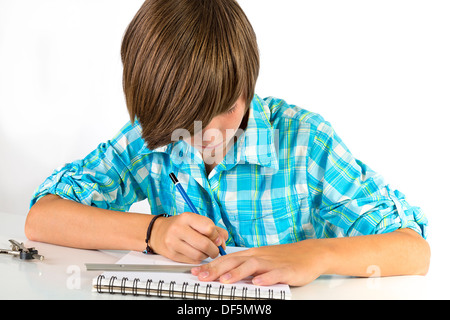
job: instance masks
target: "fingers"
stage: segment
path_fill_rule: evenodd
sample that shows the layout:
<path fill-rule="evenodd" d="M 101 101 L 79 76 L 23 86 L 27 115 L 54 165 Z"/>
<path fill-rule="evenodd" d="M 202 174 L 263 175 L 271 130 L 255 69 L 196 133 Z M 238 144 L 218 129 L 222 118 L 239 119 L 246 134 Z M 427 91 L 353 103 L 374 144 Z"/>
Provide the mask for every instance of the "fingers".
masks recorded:
<path fill-rule="evenodd" d="M 198 267 L 192 269 L 191 273 L 196 276 L 198 276 L 201 281 L 213 281 L 218 279 L 223 283 L 233 283 L 241 280 L 249 276 L 265 272 L 269 270 L 267 263 L 264 259 L 249 256 L 240 252 L 239 253 L 231 254 L 219 258 L 208 264 Z"/>
<path fill-rule="evenodd" d="M 208 264 L 193 268 L 191 271 L 192 274 L 198 277 L 200 281 L 214 281 L 218 279 L 221 283 L 234 283 L 251 276 L 255 276 L 252 280 L 253 284 L 264 286 L 285 282 L 287 272 L 282 268 L 275 267 L 273 261 L 267 260 L 263 258 L 253 256 L 246 251 L 231 254 L 221 257 Z"/>
<path fill-rule="evenodd" d="M 264 286 L 268 286 L 273 285 L 279 283 L 284 283 L 284 274 L 282 269 L 275 269 L 259 275 L 253 278 L 252 283 L 255 285 Z"/>
<path fill-rule="evenodd" d="M 225 230 L 216 226 L 211 219 L 203 216 L 198 215 L 191 213 L 182 213 L 183 217 L 187 220 L 192 229 L 196 230 L 196 231 L 205 236 L 216 246 L 225 245 L 225 242 L 228 237 L 228 232 Z"/>
<path fill-rule="evenodd" d="M 219 254 L 218 246 L 222 245 L 225 249 L 225 242 L 228 237 L 227 231 L 216 226 L 211 219 L 192 213 L 184 213 L 177 216 L 156 220 L 160 224 L 154 226 L 155 231 L 151 238 L 152 242 L 156 247 L 155 251 L 175 261 L 187 263 L 197 263 L 209 257 L 216 258 Z"/>
<path fill-rule="evenodd" d="M 186 228 L 185 232 L 179 235 L 180 239 L 186 243 L 191 247 L 197 251 L 204 254 L 203 260 L 209 257 L 214 258 L 218 256 L 219 252 L 217 243 L 222 241 L 217 235 L 215 238 L 217 242 L 213 242 L 210 238 L 205 235 L 200 233 L 192 228 Z"/>
<path fill-rule="evenodd" d="M 219 246 L 220 244 L 225 251 L 226 247 L 226 242 L 229 236 L 227 230 L 224 229 L 219 227 L 216 227 L 216 229 L 218 232 L 220 236 L 221 240 L 221 243 L 217 245 Z"/>
<path fill-rule="evenodd" d="M 296 286 L 302 286 L 307 284 L 314 280 L 322 274 L 320 268 L 317 267 L 317 256 L 314 256 L 308 243 L 296 243 L 290 244 L 253 248 L 228 254 L 220 257 L 207 264 L 192 268 L 191 271 L 192 275 L 197 276 L 200 281 L 213 281 L 218 280 L 223 283 L 234 283 L 253 275 L 252 284 L 265 286 L 279 283 L 283 283 Z"/>
<path fill-rule="evenodd" d="M 169 258 L 174 261 L 183 263 L 196 264 L 200 263 L 203 260 L 207 259 L 208 257 L 206 254 L 198 250 L 187 243 L 182 241 L 180 241 L 177 246 L 172 248 L 167 256 Z"/>

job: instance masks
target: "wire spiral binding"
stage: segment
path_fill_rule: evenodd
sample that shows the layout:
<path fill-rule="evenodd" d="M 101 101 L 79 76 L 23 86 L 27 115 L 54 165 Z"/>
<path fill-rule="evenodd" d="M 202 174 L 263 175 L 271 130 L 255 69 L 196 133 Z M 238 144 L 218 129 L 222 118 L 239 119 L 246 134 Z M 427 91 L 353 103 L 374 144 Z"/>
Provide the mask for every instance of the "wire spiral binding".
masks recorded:
<path fill-rule="evenodd" d="M 101 284 L 106 279 L 104 275 L 99 275 L 96 280 L 96 289 L 98 293 L 108 293 L 112 294 L 120 292 L 123 296 L 131 292 L 136 297 L 139 293 L 149 297 L 154 296 L 159 297 L 163 297 L 188 299 L 188 294 L 192 294 L 193 299 L 203 298 L 207 300 L 216 299 L 221 300 L 228 299 L 232 300 L 239 299 L 245 300 L 250 299 L 275 299 L 273 288 L 267 291 L 268 297 L 262 298 L 261 293 L 261 288 L 255 288 L 253 295 L 249 295 L 248 287 L 243 287 L 240 291 L 240 295 L 236 297 L 237 291 L 237 286 L 231 286 L 229 294 L 225 294 L 225 286 L 221 284 L 215 293 L 212 293 L 213 287 L 210 283 L 203 287 L 197 282 L 193 284 L 193 291 L 188 291 L 190 285 L 189 282 L 183 282 L 181 286 L 181 290 L 176 288 L 177 282 L 171 281 L 168 285 L 164 285 L 164 280 L 154 281 L 151 279 L 146 280 L 145 288 L 139 287 L 140 279 L 134 278 L 131 286 L 127 285 L 130 281 L 127 277 L 123 277 L 120 282 L 120 285 L 114 283 L 118 280 L 116 276 L 112 276 L 107 284 Z M 282 300 L 286 300 L 286 292 L 280 289 L 279 293 Z"/>
<path fill-rule="evenodd" d="M 97 291 L 98 293 L 102 293 L 101 288 L 101 282 L 104 278 L 105 280 L 105 276 L 103 275 L 101 275 L 97 277 Z"/>
<path fill-rule="evenodd" d="M 211 284 L 207 284 L 205 293 L 206 297 L 207 300 L 211 300 L 211 290 L 212 286 Z"/>
<path fill-rule="evenodd" d="M 126 290 L 125 292 L 126 286 L 126 281 L 128 281 L 128 279 L 129 278 L 126 277 L 122 278 L 122 279 L 120 288 L 121 292 L 122 295 L 126 295 Z"/>
<path fill-rule="evenodd" d="M 255 299 L 260 300 L 261 300 L 261 294 L 259 286 L 258 288 L 255 288 Z"/>
<path fill-rule="evenodd" d="M 148 281 L 147 279 L 146 286 L 145 295 L 149 297 L 151 296 L 151 292 L 150 291 L 152 281 L 150 278 Z"/>
<path fill-rule="evenodd" d="M 247 294 L 248 288 L 246 287 L 245 286 L 242 290 L 242 300 L 247 300 Z"/>
<path fill-rule="evenodd" d="M 189 283 L 187 282 L 183 282 L 181 294 L 181 298 L 183 299 L 187 299 L 187 290 Z"/>
<path fill-rule="evenodd" d="M 132 294 L 135 296 L 139 295 L 138 294 L 138 288 L 137 286 L 140 281 L 140 279 L 139 278 L 135 278 L 133 281 Z"/>
<path fill-rule="evenodd" d="M 200 285 L 199 283 L 195 283 L 194 286 L 193 297 L 196 301 L 198 299 L 199 295 L 199 289 Z"/>
<path fill-rule="evenodd" d="M 223 300 L 224 299 L 223 292 L 225 287 L 223 286 L 225 285 L 220 285 L 218 293 L 218 298 L 219 300 Z"/>
<path fill-rule="evenodd" d="M 169 298 L 175 298 L 174 293 L 175 292 L 174 287 L 176 283 L 175 281 L 171 281 L 169 285 Z"/>
<path fill-rule="evenodd" d="M 164 283 L 163 279 L 162 281 L 161 279 L 158 283 L 157 292 L 157 296 L 159 297 L 163 297 L 162 292 L 162 287 Z"/>
<path fill-rule="evenodd" d="M 118 277 L 114 276 L 110 278 L 109 285 L 108 287 L 110 288 L 108 289 L 110 294 L 114 294 L 114 282 L 117 278 Z"/>
<path fill-rule="evenodd" d="M 234 286 L 231 287 L 230 299 L 233 300 L 235 299 L 236 289 L 236 287 Z"/>

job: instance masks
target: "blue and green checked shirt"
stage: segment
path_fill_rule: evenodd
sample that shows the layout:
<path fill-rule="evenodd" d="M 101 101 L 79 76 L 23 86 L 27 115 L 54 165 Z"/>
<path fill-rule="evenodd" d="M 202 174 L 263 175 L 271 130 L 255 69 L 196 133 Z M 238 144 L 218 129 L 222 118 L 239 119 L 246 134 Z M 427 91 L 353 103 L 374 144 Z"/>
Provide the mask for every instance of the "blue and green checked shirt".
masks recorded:
<path fill-rule="evenodd" d="M 231 245 L 249 247 L 290 243 L 306 239 L 363 235 L 391 232 L 399 228 L 411 228 L 426 238 L 427 219 L 420 208 L 411 206 L 400 191 L 391 189 L 380 176 L 354 157 L 330 125 L 319 115 L 272 97 L 262 99 L 255 95 L 250 107 L 248 125 L 246 129 L 220 164 L 207 175 L 200 153 L 193 147 L 181 140 L 150 151 L 141 136 L 140 122 L 127 123 L 113 139 L 100 145 L 82 160 L 77 160 L 58 169 L 39 186 L 31 202 L 31 206 L 41 197 L 49 193 L 88 205 L 112 210 L 127 211 L 134 202 L 148 199 L 152 214 L 166 213 L 174 215 L 190 210 L 168 176 L 173 171 L 200 213 L 210 218 L 219 226 L 228 230 L 230 236 L 227 243 Z"/>

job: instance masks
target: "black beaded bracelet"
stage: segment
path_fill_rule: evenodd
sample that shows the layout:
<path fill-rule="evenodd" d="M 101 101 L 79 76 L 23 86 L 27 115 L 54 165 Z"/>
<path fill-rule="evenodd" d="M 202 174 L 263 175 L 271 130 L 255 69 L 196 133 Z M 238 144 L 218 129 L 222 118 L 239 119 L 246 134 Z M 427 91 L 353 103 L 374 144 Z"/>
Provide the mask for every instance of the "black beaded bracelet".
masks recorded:
<path fill-rule="evenodd" d="M 170 217 L 170 215 L 166 214 L 160 214 L 155 216 L 154 216 L 149 225 L 147 231 L 146 239 L 145 240 L 146 246 L 146 250 L 142 252 L 146 254 L 154 254 L 154 252 L 149 246 L 149 241 L 151 236 L 151 232 L 153 227 L 154 222 L 160 217 Z"/>

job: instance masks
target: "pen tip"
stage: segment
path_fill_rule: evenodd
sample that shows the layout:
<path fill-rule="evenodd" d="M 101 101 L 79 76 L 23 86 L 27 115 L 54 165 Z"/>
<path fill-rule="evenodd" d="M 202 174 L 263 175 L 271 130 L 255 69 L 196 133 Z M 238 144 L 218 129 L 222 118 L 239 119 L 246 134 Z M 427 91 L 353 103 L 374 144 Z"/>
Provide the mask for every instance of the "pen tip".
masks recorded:
<path fill-rule="evenodd" d="M 170 173 L 169 175 L 174 184 L 176 184 L 178 181 L 175 175 L 173 174 L 175 173 Z"/>

